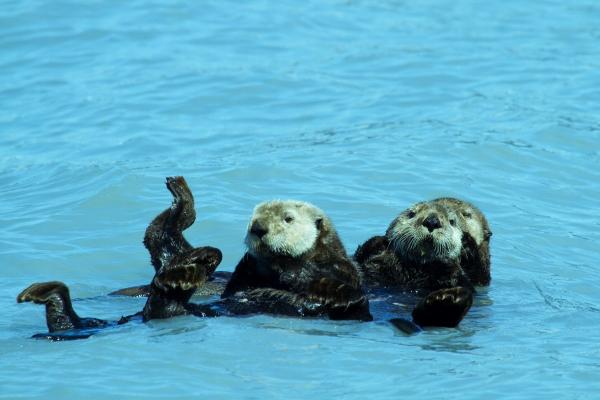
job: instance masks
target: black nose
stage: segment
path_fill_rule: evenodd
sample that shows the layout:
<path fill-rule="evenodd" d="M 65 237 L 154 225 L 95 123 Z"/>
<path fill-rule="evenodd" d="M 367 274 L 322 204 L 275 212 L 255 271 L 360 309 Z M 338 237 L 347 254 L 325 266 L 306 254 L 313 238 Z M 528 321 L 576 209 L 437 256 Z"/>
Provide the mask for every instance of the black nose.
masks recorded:
<path fill-rule="evenodd" d="M 430 214 L 423 222 L 423 226 L 424 226 L 431 232 L 437 228 L 441 228 L 441 224 L 439 219 L 438 219 L 437 215 L 433 214 Z"/>
<path fill-rule="evenodd" d="M 251 227 L 250 232 L 255 235 L 259 238 L 262 238 L 268 231 L 268 229 L 264 228 L 258 221 L 254 221 Z"/>

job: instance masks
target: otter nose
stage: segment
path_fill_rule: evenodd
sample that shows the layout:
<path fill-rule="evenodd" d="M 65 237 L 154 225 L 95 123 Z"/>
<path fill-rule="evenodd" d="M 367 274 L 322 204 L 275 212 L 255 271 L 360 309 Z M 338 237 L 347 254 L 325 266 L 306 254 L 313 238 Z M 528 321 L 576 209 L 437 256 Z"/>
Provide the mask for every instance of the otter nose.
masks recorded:
<path fill-rule="evenodd" d="M 439 218 L 434 214 L 430 214 L 423 222 L 422 224 L 431 232 L 437 228 L 441 228 L 441 224 Z"/>
<path fill-rule="evenodd" d="M 255 235 L 259 238 L 262 238 L 268 231 L 268 229 L 264 228 L 258 221 L 254 221 L 251 227 L 250 232 Z"/>

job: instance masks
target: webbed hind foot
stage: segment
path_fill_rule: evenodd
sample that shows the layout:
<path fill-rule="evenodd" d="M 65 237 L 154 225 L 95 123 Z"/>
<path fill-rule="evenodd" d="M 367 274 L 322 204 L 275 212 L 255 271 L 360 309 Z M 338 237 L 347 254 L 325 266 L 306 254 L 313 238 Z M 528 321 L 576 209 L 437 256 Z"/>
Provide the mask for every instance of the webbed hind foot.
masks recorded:
<path fill-rule="evenodd" d="M 106 321 L 94 318 L 80 318 L 75 312 L 72 306 L 68 287 L 64 283 L 57 281 L 34 283 L 20 293 L 17 297 L 17 303 L 32 302 L 36 304 L 44 304 L 46 307 L 46 322 L 50 333 L 63 330 L 89 328 L 99 328 L 107 325 Z"/>

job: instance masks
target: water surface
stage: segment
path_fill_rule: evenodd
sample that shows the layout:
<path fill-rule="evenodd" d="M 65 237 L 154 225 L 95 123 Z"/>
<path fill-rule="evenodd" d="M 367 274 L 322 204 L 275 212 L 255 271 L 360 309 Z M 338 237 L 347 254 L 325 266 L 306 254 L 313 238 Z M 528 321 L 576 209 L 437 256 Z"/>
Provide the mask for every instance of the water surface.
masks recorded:
<path fill-rule="evenodd" d="M 600 53 L 600 4 L 592 0 L 573 2 L 380 1 L 232 2 L 47 2 L 6 2 L 0 9 L 0 288 L 0 398 L 186 398 L 422 398 L 593 398 L 600 388 L 600 300 L 597 244 L 600 238 Z M 62 280 L 70 286 L 79 314 L 112 319 L 140 310 L 144 300 L 105 297 L 110 290 L 150 281 L 153 271 L 141 242 L 146 224 L 171 201 L 163 177 L 184 174 L 196 196 L 198 220 L 186 233 L 192 244 L 218 246 L 225 255 L 220 270 L 232 270 L 243 253 L 244 228 L 256 202 L 274 198 L 297 198 L 315 203 L 330 215 L 350 253 L 371 235 L 383 233 L 392 217 L 413 202 L 438 196 L 457 196 L 475 203 L 488 215 L 492 228 L 493 283 L 458 329 L 436 329 L 408 338 L 385 324 L 264 317 L 204 319 L 190 317 L 117 327 L 84 341 L 53 343 L 28 339 L 32 334 L 45 331 L 43 307 L 14 303 L 19 291 L 34 281 Z"/>

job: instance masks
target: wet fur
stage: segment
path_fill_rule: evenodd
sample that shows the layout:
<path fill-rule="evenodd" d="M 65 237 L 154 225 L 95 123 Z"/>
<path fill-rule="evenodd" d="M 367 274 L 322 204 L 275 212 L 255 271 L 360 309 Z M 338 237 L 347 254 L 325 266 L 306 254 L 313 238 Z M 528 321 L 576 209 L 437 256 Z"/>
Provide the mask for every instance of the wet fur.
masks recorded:
<path fill-rule="evenodd" d="M 244 296 L 251 302 L 256 302 L 257 297 L 277 299 L 281 309 L 274 313 L 307 316 L 325 315 L 333 319 L 351 319 L 368 320 L 372 319 L 368 309 L 368 302 L 361 288 L 359 276 L 355 266 L 349 258 L 331 222 L 321 210 L 307 203 L 292 201 L 275 201 L 258 205 L 249 224 L 246 240 L 248 251 L 239 262 L 222 296 L 225 299 Z M 261 238 L 251 231 L 253 226 L 259 226 L 268 232 Z M 293 220 L 286 222 L 292 214 Z"/>
<path fill-rule="evenodd" d="M 357 248 L 354 257 L 359 266 L 364 285 L 368 288 L 388 288 L 392 290 L 410 290 L 425 296 L 412 313 L 414 321 L 423 326 L 456 326 L 471 307 L 476 286 L 490 284 L 490 266 L 489 241 L 491 234 L 487 221 L 481 212 L 469 203 L 454 198 L 441 198 L 426 202 L 418 203 L 404 211 L 390 223 L 385 236 L 374 236 Z M 425 227 L 425 220 L 431 215 L 435 215 L 439 227 L 432 230 Z"/>
<path fill-rule="evenodd" d="M 156 217 L 147 228 L 144 243 L 150 253 L 152 262 L 156 272 L 149 286 L 149 297 L 143 310 L 131 316 L 123 317 L 117 323 L 124 323 L 140 315 L 144 321 L 157 318 L 167 318 L 179 315 L 200 312 L 195 308 L 188 308 L 188 301 L 198 286 L 202 286 L 212 274 L 221 261 L 222 255 L 218 249 L 209 246 L 193 248 L 183 236 L 182 231 L 188 228 L 195 220 L 194 200 L 191 192 L 183 177 L 175 177 L 166 179 L 166 184 L 174 199 L 172 205 Z M 32 302 L 45 305 L 48 329 L 50 333 L 108 326 L 110 322 L 94 318 L 80 318 L 73 309 L 68 288 L 63 282 L 34 283 L 17 296 L 17 302 Z M 82 338 L 90 335 L 63 336 L 42 334 L 37 336 L 55 340 L 64 340 L 64 338 Z M 209 309 L 203 316 L 212 315 Z"/>
<path fill-rule="evenodd" d="M 440 198 L 428 202 L 418 203 L 403 212 L 391 222 L 384 236 L 375 236 L 357 248 L 354 257 L 360 268 L 364 283 L 369 287 L 381 286 L 403 289 L 417 289 L 434 290 L 458 285 L 468 287 L 490 284 L 490 266 L 489 243 L 491 232 L 483 214 L 473 206 L 458 199 Z M 440 229 L 435 229 L 433 233 L 439 232 L 432 244 L 424 243 L 425 230 L 422 226 L 424 219 L 431 213 L 438 215 L 441 225 Z M 473 229 L 464 213 L 477 220 L 481 229 Z M 450 226 L 450 219 L 454 219 L 454 226 Z M 411 212 L 416 214 L 410 219 Z M 474 236 L 480 240 L 478 244 Z"/>

